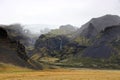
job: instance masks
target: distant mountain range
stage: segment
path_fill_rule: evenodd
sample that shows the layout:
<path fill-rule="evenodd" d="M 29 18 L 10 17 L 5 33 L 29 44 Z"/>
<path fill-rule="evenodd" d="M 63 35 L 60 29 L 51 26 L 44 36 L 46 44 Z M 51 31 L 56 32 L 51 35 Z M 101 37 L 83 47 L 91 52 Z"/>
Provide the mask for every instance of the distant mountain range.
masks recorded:
<path fill-rule="evenodd" d="M 90 21 L 85 24 L 79 29 L 78 29 L 74 32 L 70 32 L 70 31 L 76 29 L 69 28 L 71 29 L 67 31 L 71 36 L 72 34 L 72 37 L 68 37 L 68 35 L 64 35 L 63 32 L 66 28 L 66 26 L 64 27 L 59 27 L 61 28 L 57 30 L 61 32 L 61 34 L 57 36 L 52 36 L 49 34 L 45 34 L 40 36 L 38 40 L 36 41 L 35 48 L 36 53 L 40 55 L 40 57 L 43 57 L 48 56 L 60 58 L 60 60 L 66 60 L 66 58 L 68 62 L 65 61 L 65 65 L 66 64 L 70 61 L 70 62 L 74 62 L 72 64 L 77 62 L 82 64 L 82 67 L 84 64 L 84 67 L 90 66 L 95 67 L 94 65 L 101 67 L 106 67 L 110 68 L 114 66 L 114 68 L 120 68 L 120 65 L 118 64 L 120 59 L 120 50 L 119 52 L 120 46 L 119 44 L 120 40 L 120 17 L 116 15 L 107 15 L 100 17 L 91 19 Z M 59 33 L 58 31 L 57 33 Z M 79 64 L 78 66 L 80 66 Z M 72 58 L 72 61 L 71 60 Z"/>

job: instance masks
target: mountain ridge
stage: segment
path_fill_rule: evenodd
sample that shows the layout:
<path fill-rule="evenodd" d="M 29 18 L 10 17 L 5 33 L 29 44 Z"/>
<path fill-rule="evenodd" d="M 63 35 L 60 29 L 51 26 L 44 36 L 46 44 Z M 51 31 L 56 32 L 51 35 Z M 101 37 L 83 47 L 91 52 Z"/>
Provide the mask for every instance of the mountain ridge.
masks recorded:
<path fill-rule="evenodd" d="M 93 26 L 95 31 L 93 33 L 94 36 L 91 37 L 95 37 L 98 33 L 102 31 L 107 27 L 120 24 L 120 17 L 116 15 L 104 15 L 104 16 L 96 18 L 94 18 L 89 21 L 83 25 L 82 25 L 80 29 L 78 30 L 76 35 L 79 35 L 87 37 L 86 34 L 87 36 L 89 32 L 88 27 L 90 27 L 91 23 Z M 92 35 L 92 32 L 91 33 Z M 94 33 L 95 32 L 97 33 Z M 89 37 L 90 39 L 90 36 Z"/>

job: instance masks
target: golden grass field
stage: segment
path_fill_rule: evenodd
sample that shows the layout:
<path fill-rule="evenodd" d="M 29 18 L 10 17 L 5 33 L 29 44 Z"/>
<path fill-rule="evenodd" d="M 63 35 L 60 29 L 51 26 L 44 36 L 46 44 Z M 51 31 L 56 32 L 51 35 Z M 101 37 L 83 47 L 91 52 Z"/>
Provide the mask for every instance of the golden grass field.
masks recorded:
<path fill-rule="evenodd" d="M 83 69 L 79 70 L 81 69 L 74 69 L 76 70 L 70 69 L 56 69 L 52 70 L 48 70 L 34 71 L 18 72 L 0 72 L 0 80 L 120 80 L 120 71 L 118 70 L 97 70 Z"/>

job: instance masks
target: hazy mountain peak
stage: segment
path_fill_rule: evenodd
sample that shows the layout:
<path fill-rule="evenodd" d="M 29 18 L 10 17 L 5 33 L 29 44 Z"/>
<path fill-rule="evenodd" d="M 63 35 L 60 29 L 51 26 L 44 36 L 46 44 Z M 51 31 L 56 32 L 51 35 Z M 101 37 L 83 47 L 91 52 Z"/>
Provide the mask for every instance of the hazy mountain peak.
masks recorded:
<path fill-rule="evenodd" d="M 62 25 L 58 28 L 60 29 L 52 29 L 49 33 L 56 35 L 67 35 L 72 33 L 76 31 L 77 29 L 78 28 L 69 24 L 65 25 Z"/>
<path fill-rule="evenodd" d="M 67 25 L 63 25 L 59 27 L 59 29 L 63 29 L 64 31 L 64 29 L 69 30 L 76 30 L 76 27 L 72 25 L 68 24 Z"/>
<path fill-rule="evenodd" d="M 105 15 L 101 17 L 91 19 L 91 21 L 87 23 L 93 23 L 93 25 L 94 25 L 96 29 L 101 30 L 109 26 L 116 25 L 118 25 L 120 22 L 120 17 L 116 15 L 112 15 L 109 14 Z"/>

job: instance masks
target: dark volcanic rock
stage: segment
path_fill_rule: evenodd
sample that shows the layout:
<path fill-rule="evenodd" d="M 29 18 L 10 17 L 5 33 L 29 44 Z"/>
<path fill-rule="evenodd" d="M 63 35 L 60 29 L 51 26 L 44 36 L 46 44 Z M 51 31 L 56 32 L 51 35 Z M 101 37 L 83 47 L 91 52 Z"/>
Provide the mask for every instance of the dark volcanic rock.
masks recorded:
<path fill-rule="evenodd" d="M 30 61 L 29 57 L 27 55 L 26 49 L 24 45 L 23 45 L 21 41 L 25 39 L 26 41 L 26 37 L 22 35 L 20 31 L 19 31 L 20 29 L 15 30 L 16 28 L 13 28 L 13 29 L 9 26 L 0 26 L 0 62 L 5 63 L 6 63 L 18 66 L 29 68 L 36 68 L 28 62 L 28 60 Z"/>
<path fill-rule="evenodd" d="M 69 39 L 67 37 L 63 36 L 56 36 L 50 37 L 49 33 L 47 36 L 47 34 L 45 35 L 41 35 L 38 40 L 37 40 L 35 44 L 35 48 L 37 51 L 38 52 L 41 54 L 44 54 L 49 53 L 46 55 L 55 56 L 51 54 L 55 53 L 54 52 L 54 51 L 58 51 L 58 52 L 63 49 L 63 46 L 67 44 L 69 41 Z M 47 52 L 44 52 L 45 51 Z"/>
<path fill-rule="evenodd" d="M 83 56 L 87 57 L 102 58 L 108 58 L 114 54 L 118 54 L 118 53 L 114 48 L 112 45 L 112 42 L 116 41 L 114 40 L 119 40 L 120 38 L 120 25 L 116 25 L 118 26 L 112 26 L 108 27 L 98 35 L 101 37 L 95 39 L 97 40 L 94 42 L 92 46 L 88 47 L 86 50 L 85 48 L 85 52 L 84 52 Z"/>

